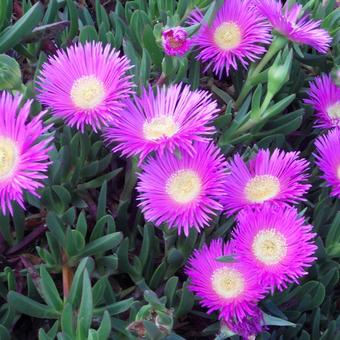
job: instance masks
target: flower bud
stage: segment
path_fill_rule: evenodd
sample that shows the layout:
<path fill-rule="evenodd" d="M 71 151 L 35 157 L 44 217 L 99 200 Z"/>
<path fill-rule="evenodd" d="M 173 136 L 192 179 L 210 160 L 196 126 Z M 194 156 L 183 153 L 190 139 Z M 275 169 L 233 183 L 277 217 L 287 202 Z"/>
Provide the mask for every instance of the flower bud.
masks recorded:
<path fill-rule="evenodd" d="M 162 42 L 163 48 L 166 54 L 170 56 L 182 56 L 189 50 L 190 46 L 190 39 L 188 38 L 188 34 L 184 28 L 180 27 L 176 27 L 167 29 L 162 32 Z"/>
<path fill-rule="evenodd" d="M 20 86 L 22 82 L 20 67 L 17 61 L 13 58 L 5 54 L 0 54 L 0 90 L 7 90 L 18 89 Z"/>
<path fill-rule="evenodd" d="M 277 93 L 278 93 L 284 84 L 288 81 L 292 62 L 292 51 L 290 51 L 283 64 L 282 62 L 282 58 L 281 53 L 279 53 L 274 62 L 272 66 L 269 68 L 268 73 L 268 92 L 272 97 Z"/>

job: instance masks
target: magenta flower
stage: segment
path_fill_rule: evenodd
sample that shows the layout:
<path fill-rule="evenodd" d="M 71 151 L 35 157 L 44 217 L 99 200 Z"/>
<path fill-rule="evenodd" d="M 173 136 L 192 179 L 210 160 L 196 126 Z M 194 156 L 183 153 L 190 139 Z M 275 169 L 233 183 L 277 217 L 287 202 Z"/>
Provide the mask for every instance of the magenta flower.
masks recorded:
<path fill-rule="evenodd" d="M 340 131 L 337 127 L 326 134 L 326 135 L 321 136 L 316 140 L 315 145 L 317 150 L 314 155 L 316 159 L 316 163 L 319 168 L 323 174 L 321 177 L 327 182 L 327 186 L 331 187 L 331 195 L 334 197 L 340 198 Z"/>
<path fill-rule="evenodd" d="M 37 190 L 44 185 L 40 181 L 48 176 L 46 176 L 47 169 L 50 163 L 48 153 L 50 149 L 49 145 L 53 137 L 41 138 L 47 131 L 49 127 L 44 127 L 41 119 L 45 112 L 42 112 L 28 122 L 28 118 L 32 101 L 27 101 L 21 108 L 20 105 L 22 98 L 21 96 L 12 97 L 9 93 L 4 92 L 0 92 L 0 200 L 1 210 L 4 215 L 8 211 L 13 215 L 12 202 L 16 202 L 24 209 L 24 199 L 23 195 L 24 191 L 39 197 Z"/>
<path fill-rule="evenodd" d="M 303 159 L 299 159 L 299 153 L 295 152 L 285 152 L 276 148 L 271 155 L 269 150 L 260 150 L 255 157 L 246 164 L 238 154 L 230 163 L 231 174 L 227 178 L 225 185 L 225 194 L 221 201 L 228 215 L 230 215 L 242 209 L 249 207 L 255 208 L 259 207 L 268 202 L 278 205 L 294 204 L 304 200 L 302 196 L 307 192 L 310 187 L 306 182 L 307 176 L 306 171 L 308 167 L 308 162 Z"/>
<path fill-rule="evenodd" d="M 259 58 L 266 50 L 263 44 L 269 44 L 271 39 L 270 28 L 264 19 L 247 0 L 227 0 L 218 11 L 211 25 L 203 23 L 198 35 L 195 39 L 195 43 L 198 47 L 200 51 L 197 59 L 208 63 L 205 69 L 205 71 L 211 67 L 216 74 L 221 77 L 224 69 L 228 75 L 231 68 L 238 70 L 238 61 L 245 67 L 248 65 L 249 61 L 253 61 Z"/>
<path fill-rule="evenodd" d="M 252 315 L 248 315 L 240 320 L 234 319 L 225 320 L 227 327 L 233 332 L 241 336 L 245 339 L 252 339 L 250 338 L 262 332 L 267 328 L 263 325 L 264 321 L 263 317 L 263 313 L 256 305 L 253 309 Z"/>
<path fill-rule="evenodd" d="M 130 100 L 126 103 L 127 107 L 125 112 L 121 116 L 117 118 L 114 125 L 106 130 L 105 137 L 108 142 L 115 142 L 119 144 L 113 148 L 113 152 L 118 151 L 127 156 L 139 155 L 142 161 L 149 153 L 156 151 L 162 154 L 166 149 L 173 153 L 178 146 L 192 155 L 195 151 L 192 141 L 204 141 L 215 132 L 215 128 L 210 125 L 215 118 L 218 111 L 216 101 L 211 100 L 211 94 L 204 91 L 191 91 L 189 86 L 175 85 L 168 87 L 157 88 L 156 95 L 151 88 L 142 93 L 141 97 L 136 97 L 134 101 Z"/>
<path fill-rule="evenodd" d="M 292 41 L 301 44 L 309 45 L 321 53 L 327 53 L 331 42 L 331 38 L 328 32 L 324 29 L 320 28 L 321 21 L 313 21 L 308 14 L 304 15 L 300 18 L 302 11 L 302 4 L 294 4 L 289 8 L 287 4 L 284 8 L 281 1 L 271 0 L 252 0 L 257 6 L 260 12 L 266 17 L 267 17 L 274 29 Z"/>
<path fill-rule="evenodd" d="M 42 70 L 37 82 L 38 86 L 37 90 L 39 93 L 38 98 L 44 104 L 52 108 L 53 112 L 56 117 L 65 119 L 66 123 L 71 126 L 84 131 L 85 125 L 90 125 L 96 131 L 112 122 L 116 116 L 120 114 L 124 106 L 124 101 L 132 92 L 131 76 L 125 74 L 131 67 L 126 57 L 120 57 L 118 52 L 109 45 L 104 46 L 100 43 L 88 43 L 84 45 L 76 44 L 64 50 L 58 50 L 55 56 L 50 57 L 48 61 L 42 66 Z"/>
<path fill-rule="evenodd" d="M 316 77 L 314 81 L 310 83 L 309 98 L 305 100 L 305 103 L 312 105 L 312 106 L 316 112 L 316 127 L 325 128 L 331 128 L 340 125 L 340 89 L 333 81 L 330 75 L 323 75 L 319 77 Z"/>
<path fill-rule="evenodd" d="M 295 208 L 291 207 L 280 208 L 268 205 L 265 205 L 259 210 L 248 209 L 241 212 L 238 216 L 238 223 L 236 228 L 233 233 L 233 242 L 238 260 L 245 264 L 255 272 L 261 285 L 271 288 L 272 293 L 276 287 L 281 290 L 287 287 L 287 284 L 292 282 L 299 283 L 297 279 L 308 273 L 305 268 L 310 267 L 316 258 L 313 256 L 317 248 L 313 240 L 316 234 L 312 232 L 312 226 L 305 223 L 304 217 L 299 217 Z"/>
<path fill-rule="evenodd" d="M 159 226 L 163 223 L 167 223 L 171 228 L 178 228 L 178 234 L 183 230 L 185 235 L 188 235 L 190 228 L 201 229 L 207 226 L 216 212 L 221 211 L 222 207 L 218 200 L 224 193 L 223 186 L 226 176 L 226 163 L 218 148 L 211 143 L 201 143 L 195 142 L 194 147 L 197 153 L 193 156 L 183 152 L 180 157 L 167 151 L 163 155 L 159 155 L 149 158 L 147 162 L 142 167 L 142 172 L 139 176 L 139 181 L 137 188 L 139 195 L 140 206 L 147 221 L 150 221 Z"/>
<path fill-rule="evenodd" d="M 190 47 L 190 40 L 187 32 L 184 28 L 180 27 L 174 27 L 164 30 L 162 33 L 162 45 L 165 53 L 170 56 L 181 56 L 185 55 L 188 51 Z"/>
<path fill-rule="evenodd" d="M 234 254 L 231 244 L 223 244 L 222 239 L 212 240 L 209 246 L 205 245 L 201 250 L 195 250 L 192 257 L 189 260 L 185 270 L 190 280 L 189 288 L 193 292 L 200 298 L 200 304 L 208 309 L 207 313 L 209 314 L 215 311 L 219 311 L 219 318 L 225 320 L 228 325 L 235 325 L 240 322 L 244 321 L 247 317 L 256 316 L 257 312 L 256 306 L 258 301 L 264 297 L 265 292 L 263 288 L 259 285 L 255 274 L 249 267 L 238 261 L 230 262 L 223 262 L 216 260 L 222 256 L 233 256 Z"/>

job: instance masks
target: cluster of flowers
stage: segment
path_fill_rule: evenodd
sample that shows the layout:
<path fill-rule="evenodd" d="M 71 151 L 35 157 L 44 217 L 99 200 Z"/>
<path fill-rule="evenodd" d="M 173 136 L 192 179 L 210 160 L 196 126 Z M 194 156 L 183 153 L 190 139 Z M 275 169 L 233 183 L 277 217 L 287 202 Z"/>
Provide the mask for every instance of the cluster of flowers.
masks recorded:
<path fill-rule="evenodd" d="M 200 24 L 200 30 L 191 40 L 188 36 L 187 30 L 182 27 L 176 27 L 165 30 L 162 37 L 163 47 L 167 54 L 173 56 L 182 56 L 192 48 L 198 48 L 198 59 L 206 64 L 205 71 L 212 67 L 214 73 L 221 77 L 223 73 L 229 74 L 231 69 L 238 70 L 238 63 L 245 67 L 252 61 L 258 60 L 266 50 L 265 46 L 271 43 L 272 39 L 271 30 L 291 41 L 300 44 L 305 44 L 314 48 L 320 53 L 324 53 L 328 51 L 331 39 L 327 31 L 319 27 L 322 21 L 313 21 L 308 14 L 303 13 L 302 5 L 298 4 L 289 5 L 288 1 L 284 7 L 280 0 L 227 0 L 217 12 L 211 23 L 207 23 L 202 13 L 198 8 L 194 10 L 187 21 L 188 26 Z"/>
<path fill-rule="evenodd" d="M 228 215 L 237 212 L 236 225 L 229 242 L 223 243 L 222 239 L 214 240 L 200 250 L 196 250 L 187 265 L 186 272 L 191 279 L 191 290 L 200 297 L 202 306 L 208 307 L 208 312 L 219 311 L 219 317 L 232 331 L 246 337 L 257 334 L 263 326 L 262 313 L 258 306 L 258 302 L 263 299 L 269 290 L 273 293 L 275 289 L 282 291 L 289 284 L 306 274 L 306 270 L 315 259 L 314 254 L 317 248 L 313 240 L 315 236 L 310 225 L 298 213 L 291 205 L 303 200 L 303 196 L 311 186 L 306 183 L 308 162 L 299 158 L 296 152 L 284 152 L 277 149 L 272 154 L 267 150 L 261 150 L 246 164 L 238 154 L 230 162 L 230 173 L 225 182 L 222 203 Z M 222 260 L 227 256 L 227 261 Z"/>
<path fill-rule="evenodd" d="M 281 289 L 305 274 L 305 269 L 312 264 L 315 247 L 311 228 L 291 205 L 300 202 L 310 185 L 306 184 L 308 163 L 293 152 L 260 150 L 247 165 L 238 154 L 228 164 L 211 138 L 215 131 L 212 124 L 218 113 L 217 104 L 206 91 L 192 91 L 189 86 L 182 84 L 144 89 L 139 97 L 135 95 L 129 71 L 131 67 L 128 60 L 108 45 L 104 48 L 101 43 L 74 44 L 65 50 L 60 50 L 44 64 L 37 82 L 38 100 L 52 110 L 53 115 L 83 132 L 87 126 L 102 134 L 107 142 L 115 145 L 112 150 L 128 157 L 139 156 L 141 170 L 137 187 L 139 204 L 146 219 L 158 226 L 164 223 L 187 235 L 192 227 L 201 232 L 221 210 L 230 215 L 237 213 L 237 225 L 231 241 L 225 244 L 218 239 L 196 251 L 190 260 L 186 270 L 192 281 L 191 288 L 201 299 L 201 303 L 212 311 L 219 310 L 221 318 L 237 333 L 251 335 L 257 332 L 262 314 L 256 306 L 268 290 Z M 228 0 L 219 9 L 211 24 L 205 23 L 202 13 L 195 11 L 189 21 L 193 24 L 200 22 L 202 27 L 190 42 L 186 30 L 175 28 L 163 31 L 163 46 L 168 55 L 184 55 L 194 44 L 199 50 L 198 59 L 208 64 L 218 76 L 237 68 L 238 62 L 244 66 L 260 57 L 271 40 L 271 27 L 293 42 L 308 44 L 324 54 L 328 50 L 330 39 L 328 33 L 319 27 L 320 23 L 301 15 L 301 5 L 283 8 L 282 4 L 273 0 Z M 26 102 L 22 107 L 20 95 L 13 97 L 5 92 L 0 95 L 0 201 L 2 213 L 13 212 L 11 203 L 15 201 L 22 206 L 24 190 L 36 195 L 49 165 L 48 155 L 53 137 L 48 132 L 51 126 L 43 126 L 41 113 L 28 122 L 31 102 Z M 308 103 L 314 104 L 318 112 L 318 124 L 336 125 L 339 118 L 339 89 L 326 76 L 311 86 L 311 97 Z M 328 174 L 330 169 L 335 171 L 332 178 L 324 177 L 339 188 L 333 192 L 340 195 L 340 141 L 338 130 L 334 130 L 330 135 L 319 140 L 319 165 Z M 234 260 L 229 262 L 218 261 L 221 256 L 231 256 Z M 316 95 L 321 86 L 324 90 L 324 96 Z M 322 153 L 327 153 L 327 163 Z"/>

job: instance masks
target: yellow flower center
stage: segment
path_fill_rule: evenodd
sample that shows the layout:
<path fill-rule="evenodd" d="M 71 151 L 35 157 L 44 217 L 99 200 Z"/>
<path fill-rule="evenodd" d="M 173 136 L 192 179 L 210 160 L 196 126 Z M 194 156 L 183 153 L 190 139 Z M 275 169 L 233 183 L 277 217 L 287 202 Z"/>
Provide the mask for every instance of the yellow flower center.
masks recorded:
<path fill-rule="evenodd" d="M 187 169 L 185 170 L 180 170 L 171 175 L 166 184 L 166 191 L 171 198 L 176 202 L 181 204 L 185 204 L 190 202 L 197 198 L 201 190 L 201 181 L 199 176 L 196 172 L 192 170 Z"/>
<path fill-rule="evenodd" d="M 217 27 L 214 33 L 213 38 L 217 46 L 223 50 L 227 51 L 239 46 L 239 45 L 241 41 L 241 31 L 239 27 L 236 23 L 232 22 L 224 22 Z"/>
<path fill-rule="evenodd" d="M 171 137 L 177 132 L 178 128 L 177 124 L 175 122 L 171 116 L 162 115 L 152 119 L 150 122 L 145 122 L 143 126 L 143 131 L 144 137 L 148 140 L 156 140 L 160 138 L 161 137 Z"/>
<path fill-rule="evenodd" d="M 274 197 L 279 193 L 280 189 L 280 183 L 277 177 L 270 175 L 257 175 L 250 180 L 246 185 L 245 190 L 245 195 L 248 201 L 255 203 L 261 203 Z"/>
<path fill-rule="evenodd" d="M 223 267 L 214 271 L 211 278 L 212 286 L 213 290 L 220 296 L 227 299 L 234 298 L 238 296 L 243 292 L 244 288 L 245 282 L 244 278 L 240 272 L 234 269 Z"/>
<path fill-rule="evenodd" d="M 261 230 L 255 237 L 252 246 L 252 250 L 257 259 L 267 265 L 273 265 L 277 264 L 286 256 L 287 250 L 287 246 L 285 237 L 277 231 L 273 229 L 268 229 L 266 230 Z"/>
<path fill-rule="evenodd" d="M 105 91 L 103 83 L 94 76 L 84 76 L 74 81 L 71 91 L 71 98 L 74 104 L 78 107 L 82 109 L 92 109 L 101 103 L 105 96 Z"/>
<path fill-rule="evenodd" d="M 6 137 L 1 137 L 0 135 L 0 181 L 5 179 L 9 176 L 10 176 L 16 165 L 18 160 L 18 150 L 16 145 L 14 141 Z"/>
<path fill-rule="evenodd" d="M 337 102 L 329 107 L 328 107 L 327 111 L 328 115 L 332 118 L 340 118 L 340 101 L 338 102 Z"/>

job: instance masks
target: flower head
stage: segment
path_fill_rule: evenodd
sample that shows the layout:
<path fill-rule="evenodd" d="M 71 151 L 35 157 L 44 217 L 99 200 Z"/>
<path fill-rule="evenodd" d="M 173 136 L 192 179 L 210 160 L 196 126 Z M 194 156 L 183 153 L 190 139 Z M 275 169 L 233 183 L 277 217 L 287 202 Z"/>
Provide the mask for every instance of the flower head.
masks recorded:
<path fill-rule="evenodd" d="M 320 169 L 323 174 L 322 178 L 326 180 L 328 186 L 331 187 L 331 195 L 335 197 L 340 198 L 340 130 L 336 128 L 327 133 L 327 134 L 319 137 L 315 142 L 316 150 L 315 156 L 317 165 Z"/>
<path fill-rule="evenodd" d="M 263 44 L 269 44 L 271 39 L 269 32 L 270 28 L 263 18 L 247 0 L 227 0 L 218 11 L 215 18 L 211 24 L 203 23 L 198 35 L 195 39 L 195 43 L 198 47 L 200 51 L 197 59 L 208 63 L 206 70 L 211 67 L 216 74 L 221 77 L 224 69 L 228 75 L 231 68 L 237 70 L 239 61 L 245 68 L 248 64 L 249 60 L 253 61 L 259 58 L 265 51 Z"/>
<path fill-rule="evenodd" d="M 260 284 L 270 288 L 273 292 L 276 287 L 280 290 L 287 287 L 287 283 L 298 282 L 297 279 L 307 274 L 306 270 L 316 258 L 313 256 L 317 248 L 313 241 L 316 234 L 312 232 L 312 226 L 305 223 L 304 217 L 299 217 L 295 208 L 291 207 L 280 208 L 268 205 L 265 205 L 259 210 L 248 209 L 241 212 L 238 216 L 238 223 L 236 228 L 233 233 L 233 242 L 238 260 L 247 265 L 257 274 Z"/>
<path fill-rule="evenodd" d="M 316 126 L 322 128 L 331 128 L 336 126 L 340 126 L 340 88 L 332 80 L 331 75 L 323 75 L 319 77 L 316 77 L 314 81 L 310 83 L 309 98 L 305 100 L 305 103 L 312 105 L 316 112 Z"/>
<path fill-rule="evenodd" d="M 190 42 L 187 31 L 181 27 L 174 27 L 164 30 L 162 33 L 162 42 L 163 48 L 166 54 L 172 56 L 181 56 L 185 55 L 188 51 L 190 47 Z"/>
<path fill-rule="evenodd" d="M 328 50 L 331 42 L 331 38 L 328 32 L 320 27 L 321 21 L 313 21 L 308 14 L 302 16 L 302 4 L 295 4 L 290 7 L 287 5 L 283 6 L 281 1 L 271 0 L 253 0 L 260 12 L 266 17 L 267 17 L 274 29 L 292 41 L 301 44 L 305 44 L 314 48 L 321 53 L 326 53 Z"/>
<path fill-rule="evenodd" d="M 156 95 L 150 87 L 142 93 L 141 97 L 136 97 L 134 101 L 130 100 L 126 103 L 127 107 L 126 112 L 117 118 L 114 125 L 106 130 L 105 135 L 107 141 L 112 142 L 118 142 L 117 146 L 113 148 L 113 152 L 118 151 L 127 156 L 138 155 L 143 159 L 150 153 L 155 151 L 161 153 L 167 150 L 173 153 L 178 146 L 192 155 L 195 151 L 192 141 L 203 141 L 215 131 L 213 126 L 209 125 L 216 116 L 217 110 L 217 103 L 211 99 L 211 95 L 204 91 L 191 91 L 189 86 L 175 85 L 168 87 L 157 88 Z"/>
<path fill-rule="evenodd" d="M 211 220 L 212 215 L 223 208 L 217 199 L 224 195 L 223 184 L 226 176 L 226 163 L 220 153 L 219 149 L 212 144 L 195 142 L 194 146 L 197 153 L 193 156 L 183 152 L 180 157 L 167 151 L 163 155 L 159 155 L 149 158 L 147 162 L 142 166 L 142 172 L 139 176 L 139 182 L 137 189 L 139 192 L 139 204 L 144 214 L 146 220 L 154 222 L 158 226 L 166 222 L 171 228 L 178 228 L 178 234 L 183 230 L 186 236 L 191 228 L 195 228 L 199 231 L 207 225 Z"/>
<path fill-rule="evenodd" d="M 230 163 L 231 174 L 227 178 L 225 185 L 225 195 L 222 200 L 224 207 L 228 214 L 232 214 L 244 208 L 249 207 L 255 208 L 263 205 L 264 203 L 269 202 L 279 205 L 284 205 L 297 202 L 303 200 L 303 196 L 311 186 L 305 183 L 307 176 L 306 171 L 308 167 L 308 162 L 303 159 L 299 159 L 297 152 L 285 152 L 276 148 L 271 155 L 269 150 L 260 150 L 255 157 L 246 164 L 238 154 Z"/>
<path fill-rule="evenodd" d="M 185 270 L 190 280 L 190 290 L 194 292 L 200 299 L 200 304 L 204 307 L 208 307 L 208 314 L 219 310 L 219 317 L 234 325 L 248 317 L 253 316 L 257 312 L 256 305 L 259 300 L 262 299 L 265 292 L 258 283 L 254 272 L 249 270 L 250 268 L 238 261 L 232 262 L 221 262 L 216 259 L 222 256 L 229 256 L 234 254 L 231 244 L 223 244 L 222 239 L 211 241 L 210 246 L 204 245 L 201 250 L 195 250 L 193 255 L 189 260 Z"/>
<path fill-rule="evenodd" d="M 9 93 L 4 92 L 0 93 L 0 204 L 3 215 L 8 211 L 13 215 L 12 202 L 17 202 L 20 206 L 24 208 L 24 199 L 23 194 L 25 190 L 34 195 L 39 196 L 36 190 L 43 186 L 41 180 L 47 177 L 45 174 L 50 163 L 48 153 L 50 149 L 49 144 L 53 137 L 41 139 L 42 135 L 46 133 L 48 128 L 43 126 L 41 118 L 45 112 L 41 113 L 28 122 L 28 118 L 32 101 L 27 101 L 20 109 L 21 96 L 12 97 Z"/>
<path fill-rule="evenodd" d="M 76 44 L 64 50 L 58 50 L 55 56 L 50 57 L 48 61 L 42 66 L 42 70 L 37 82 L 38 84 L 39 100 L 44 104 L 52 108 L 54 116 L 65 119 L 67 124 L 83 131 L 86 125 L 89 125 L 96 131 L 107 125 L 124 109 L 124 101 L 132 92 L 130 78 L 126 73 L 130 68 L 127 57 L 120 57 L 118 52 L 109 45 L 104 46 L 100 43 L 88 43 L 84 45 Z"/>

